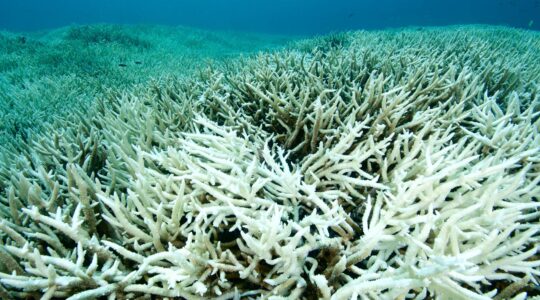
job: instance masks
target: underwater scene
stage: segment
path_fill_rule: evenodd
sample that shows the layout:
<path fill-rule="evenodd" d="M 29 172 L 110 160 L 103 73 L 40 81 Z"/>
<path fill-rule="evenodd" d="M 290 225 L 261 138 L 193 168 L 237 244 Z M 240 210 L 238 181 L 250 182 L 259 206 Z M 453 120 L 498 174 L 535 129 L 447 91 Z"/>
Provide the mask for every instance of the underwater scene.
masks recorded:
<path fill-rule="evenodd" d="M 232 299 L 332 299 L 540 299 L 540 0 L 405 1 L 391 0 L 306 0 L 94 1 L 0 1 L 0 299 Z"/>

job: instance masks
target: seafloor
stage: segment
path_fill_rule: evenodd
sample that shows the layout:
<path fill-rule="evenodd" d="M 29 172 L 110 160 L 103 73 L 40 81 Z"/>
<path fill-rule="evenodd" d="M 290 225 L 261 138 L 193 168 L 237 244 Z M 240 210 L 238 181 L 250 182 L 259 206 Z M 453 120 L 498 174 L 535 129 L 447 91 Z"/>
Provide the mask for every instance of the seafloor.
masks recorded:
<path fill-rule="evenodd" d="M 306 39 L 151 26 L 90 25 L 28 34 L 0 32 L 0 299 L 500 299 L 533 299 L 539 292 L 540 258 L 538 248 L 540 233 L 540 33 L 503 27 L 473 26 L 346 32 Z"/>

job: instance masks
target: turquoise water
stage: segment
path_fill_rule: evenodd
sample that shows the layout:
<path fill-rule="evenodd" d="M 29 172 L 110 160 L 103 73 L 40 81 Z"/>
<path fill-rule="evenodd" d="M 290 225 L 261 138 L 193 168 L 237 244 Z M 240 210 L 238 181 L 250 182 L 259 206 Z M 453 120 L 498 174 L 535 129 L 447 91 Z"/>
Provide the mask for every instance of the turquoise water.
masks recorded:
<path fill-rule="evenodd" d="M 315 34 L 354 29 L 377 29 L 390 27 L 468 24 L 491 24 L 525 28 L 540 29 L 540 0 L 468 0 L 446 1 L 416 0 L 403 1 L 397 0 L 316 0 L 312 1 L 304 0 L 263 0 L 259 1 L 241 0 L 222 1 L 218 0 L 184 1 L 162 0 L 152 1 L 136 0 L 132 1 L 124 0 L 109 1 L 105 0 L 87 1 L 75 1 L 63 0 L 41 1 L 37 0 L 15 1 L 1 0 L 0 5 L 0 29 L 17 30 L 36 30 L 46 28 L 54 28 L 72 24 L 105 23 L 155 24 L 192 26 L 209 29 L 252 31 L 286 34 Z"/>

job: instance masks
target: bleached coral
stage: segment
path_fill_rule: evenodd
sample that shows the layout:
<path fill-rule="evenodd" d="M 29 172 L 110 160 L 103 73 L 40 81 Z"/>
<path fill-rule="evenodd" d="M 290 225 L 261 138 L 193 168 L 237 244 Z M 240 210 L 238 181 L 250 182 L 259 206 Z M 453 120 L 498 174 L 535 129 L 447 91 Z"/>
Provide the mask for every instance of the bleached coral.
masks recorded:
<path fill-rule="evenodd" d="M 7 154 L 0 173 L 0 204 L 2 242 L 0 284 L 2 297 L 67 297 L 71 299 L 128 298 L 150 295 L 167 298 L 207 299 L 257 298 L 384 299 L 408 298 L 487 299 L 495 297 L 524 297 L 540 273 L 538 256 L 540 175 L 538 56 L 538 35 L 497 28 L 347 34 L 349 43 L 319 47 L 325 40 L 298 44 L 298 48 L 262 56 L 236 65 L 230 71 L 209 70 L 198 80 L 157 84 L 141 95 L 122 95 L 99 101 L 89 120 L 73 118 L 71 126 L 49 128 L 53 138 L 42 136 L 31 145 L 21 145 L 21 154 Z M 522 45 L 513 42 L 517 34 Z"/>

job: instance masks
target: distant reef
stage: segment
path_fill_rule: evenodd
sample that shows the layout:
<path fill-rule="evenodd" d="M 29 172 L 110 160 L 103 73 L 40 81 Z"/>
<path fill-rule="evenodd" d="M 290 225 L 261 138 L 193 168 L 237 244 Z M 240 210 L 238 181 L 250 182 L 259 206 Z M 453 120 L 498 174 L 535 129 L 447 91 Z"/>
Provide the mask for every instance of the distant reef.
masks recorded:
<path fill-rule="evenodd" d="M 192 76 L 205 65 L 221 64 L 239 56 L 284 47 L 292 37 L 273 36 L 228 32 L 214 32 L 182 27 L 144 26 L 135 26 L 98 24 L 66 27 L 50 31 L 22 33 L 0 32 L 0 145 L 14 138 L 24 138 L 65 114 L 72 113 L 74 108 L 86 108 L 93 103 L 94 99 L 104 97 L 111 93 L 130 92 L 139 85 L 145 86 L 151 81 L 166 77 Z"/>
<path fill-rule="evenodd" d="M 238 36 L 232 33 L 214 33 L 181 28 L 92 25 L 25 36 L 2 32 L 0 43 L 0 83 L 0 299 L 502 299 L 522 299 L 539 295 L 540 183 L 540 33 L 503 27 L 465 26 L 346 32 L 299 40 L 281 37 Z"/>

